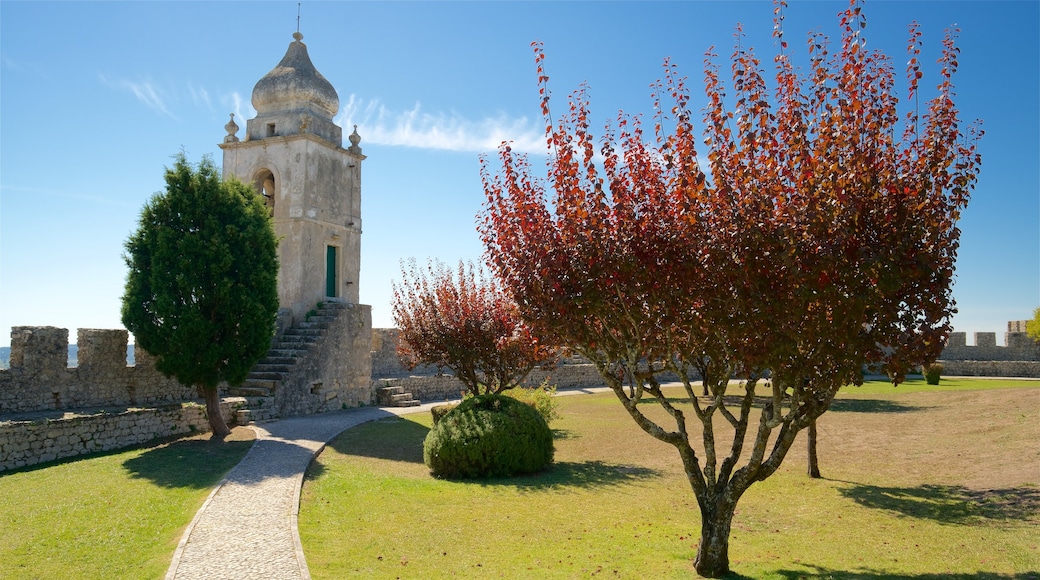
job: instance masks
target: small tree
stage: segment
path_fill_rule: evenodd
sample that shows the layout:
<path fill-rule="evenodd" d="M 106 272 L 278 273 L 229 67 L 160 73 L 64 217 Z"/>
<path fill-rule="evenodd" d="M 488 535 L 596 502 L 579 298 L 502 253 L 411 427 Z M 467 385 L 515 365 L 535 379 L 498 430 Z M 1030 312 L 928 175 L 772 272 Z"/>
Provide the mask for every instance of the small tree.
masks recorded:
<path fill-rule="evenodd" d="M 776 89 L 768 90 L 758 61 L 739 32 L 731 63 L 733 92 L 729 96 L 711 52 L 706 60 L 705 156 L 700 158 L 685 81 L 666 60 L 665 81 L 658 84 L 652 137 L 645 137 L 640 119 L 621 114 L 603 137 L 598 164 L 584 89 L 572 96 L 568 113 L 554 122 L 540 44 L 534 46 L 550 156 L 547 180 L 535 179 L 527 159 L 504 144 L 500 151 L 501 171 L 492 175 L 485 158 L 481 171 L 488 203 L 480 229 L 492 265 L 536 335 L 588 357 L 636 423 L 650 435 L 676 448 L 701 513 L 701 537 L 694 568 L 702 576 L 719 577 L 729 572 L 728 539 L 736 503 L 751 485 L 776 473 L 796 437 L 828 409 L 840 386 L 862 383 L 862 366 L 877 365 L 899 383 L 909 369 L 934 360 L 941 350 L 953 309 L 951 286 L 959 232 L 955 224 L 974 184 L 979 163 L 974 129 L 961 133 L 951 80 L 958 61 L 951 34 L 943 42 L 939 92 L 920 119 L 915 107 L 900 121 L 891 60 L 864 48 L 862 8 L 854 0 L 841 16 L 842 41 L 833 54 L 822 34 L 809 36 L 810 71 L 802 77 L 790 61 L 782 35 L 783 2 L 776 2 Z M 662 392 L 659 375 L 666 370 L 681 377 L 689 406 L 677 404 Z M 911 103 L 922 75 L 917 62 L 919 32 L 911 26 L 908 86 Z M 702 372 L 710 395 L 702 402 L 688 377 L 694 368 Z M 645 411 L 649 396 L 665 413 Z M 745 377 L 738 389 L 728 383 L 733 375 Z M 699 434 L 704 455 L 691 441 Z"/>
<path fill-rule="evenodd" d="M 251 188 L 235 180 L 222 181 L 211 159 L 205 156 L 195 169 L 180 152 L 175 158 L 174 167 L 165 171 L 166 191 L 153 196 L 143 209 L 137 231 L 126 241 L 124 258 L 129 269 L 122 304 L 122 322 L 135 336 L 136 344 L 155 356 L 157 369 L 186 385 L 195 385 L 205 398 L 208 419 L 214 435 L 221 438 L 230 432 L 220 411 L 218 384 L 223 381 L 236 386 L 244 380 L 252 367 L 269 349 L 278 307 L 277 284 L 277 242 L 267 208 Z"/>
<path fill-rule="evenodd" d="M 398 353 L 410 370 L 421 364 L 451 369 L 473 396 L 488 393 L 496 394 L 519 385 L 533 368 L 550 360 L 554 355 L 553 350 L 536 339 L 521 319 L 515 304 L 493 279 L 487 279 L 481 271 L 460 261 L 456 274 L 441 263 L 430 262 L 423 272 L 412 259 L 406 267 L 402 262 L 402 282 L 393 284 L 392 312 L 395 323 L 399 329 Z"/>
<path fill-rule="evenodd" d="M 1033 319 L 1026 321 L 1026 329 L 1027 335 L 1035 341 L 1040 342 L 1040 306 L 1034 310 Z"/>

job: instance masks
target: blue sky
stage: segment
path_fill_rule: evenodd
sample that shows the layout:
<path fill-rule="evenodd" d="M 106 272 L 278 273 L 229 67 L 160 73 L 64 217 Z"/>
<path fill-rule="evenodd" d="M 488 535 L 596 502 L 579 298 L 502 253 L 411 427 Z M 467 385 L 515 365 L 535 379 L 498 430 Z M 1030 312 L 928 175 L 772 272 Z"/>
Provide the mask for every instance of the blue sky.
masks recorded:
<path fill-rule="evenodd" d="M 297 2 L 4 2 L 0 2 L 0 345 L 8 345 L 11 326 L 46 325 L 75 328 L 120 328 L 119 307 L 124 281 L 123 245 L 149 196 L 163 188 L 163 168 L 182 147 L 192 161 L 211 154 L 220 165 L 220 143 L 230 111 L 241 126 L 255 114 L 249 102 L 253 85 L 280 60 L 296 28 Z M 734 25 L 744 23 L 747 41 L 768 64 L 774 52 L 770 2 L 681 2 L 303 2 L 300 28 L 315 66 L 338 90 L 341 106 L 336 120 L 348 134 L 355 123 L 363 140 L 361 302 L 372 305 L 374 327 L 392 326 L 389 283 L 399 277 L 400 259 L 480 260 L 482 249 L 474 224 L 483 200 L 477 158 L 507 138 L 536 154 L 544 153 L 531 41 L 544 42 L 551 88 L 559 103 L 583 80 L 590 86 L 595 127 L 619 111 L 650 112 L 650 86 L 667 56 L 700 88 L 704 52 L 713 44 L 722 56 L 732 51 Z M 905 60 L 906 26 L 915 19 L 922 25 L 925 62 L 934 63 L 946 27 L 961 27 L 958 100 L 964 120 L 984 120 L 983 165 L 979 184 L 960 224 L 963 231 L 954 294 L 961 312 L 953 319 L 957 331 L 996 331 L 1000 342 L 1008 320 L 1027 318 L 1040 303 L 1040 3 L 989 1 L 867 2 L 867 45 L 888 52 L 901 72 Z M 816 28 L 837 39 L 837 16 L 845 2 L 792 0 L 784 27 L 792 49 L 804 56 L 804 34 Z M 938 83 L 933 73 L 923 86 Z"/>

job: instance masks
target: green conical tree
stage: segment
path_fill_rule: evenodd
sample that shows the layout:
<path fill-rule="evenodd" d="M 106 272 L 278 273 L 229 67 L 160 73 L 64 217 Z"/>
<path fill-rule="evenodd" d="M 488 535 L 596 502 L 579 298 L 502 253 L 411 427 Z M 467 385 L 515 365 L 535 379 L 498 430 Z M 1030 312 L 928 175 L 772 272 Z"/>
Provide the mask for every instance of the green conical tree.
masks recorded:
<path fill-rule="evenodd" d="M 223 381 L 235 386 L 243 381 L 254 364 L 269 350 L 278 309 L 277 282 L 277 241 L 267 208 L 250 187 L 236 180 L 222 181 L 212 160 L 206 157 L 194 168 L 181 152 L 165 173 L 166 191 L 155 195 L 143 208 L 138 228 L 126 242 L 124 259 L 129 269 L 122 304 L 122 323 L 134 334 L 136 344 L 155 356 L 157 369 L 186 385 L 195 385 L 205 399 L 209 422 L 215 436 L 224 437 L 230 432 L 219 409 L 218 384 Z"/>

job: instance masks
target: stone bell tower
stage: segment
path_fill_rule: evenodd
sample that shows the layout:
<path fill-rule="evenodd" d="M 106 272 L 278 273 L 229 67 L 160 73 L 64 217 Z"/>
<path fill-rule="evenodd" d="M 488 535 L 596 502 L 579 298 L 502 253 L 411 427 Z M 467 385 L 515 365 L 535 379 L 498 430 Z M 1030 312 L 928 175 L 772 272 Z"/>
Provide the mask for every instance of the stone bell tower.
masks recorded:
<path fill-rule="evenodd" d="M 342 148 L 342 129 L 332 121 L 340 107 L 337 91 L 313 66 L 301 33 L 296 32 L 282 60 L 254 86 L 251 102 L 258 114 L 247 122 L 245 137 L 240 140 L 236 134 L 239 128 L 231 114 L 223 144 L 223 178 L 235 177 L 254 186 L 272 212 L 276 234 L 280 239 L 278 254 L 280 265 L 278 289 L 282 309 L 291 309 L 294 323 L 300 321 L 318 303 L 330 298 L 356 305 L 359 295 L 361 212 L 361 164 L 364 159 L 355 125 L 348 148 Z"/>

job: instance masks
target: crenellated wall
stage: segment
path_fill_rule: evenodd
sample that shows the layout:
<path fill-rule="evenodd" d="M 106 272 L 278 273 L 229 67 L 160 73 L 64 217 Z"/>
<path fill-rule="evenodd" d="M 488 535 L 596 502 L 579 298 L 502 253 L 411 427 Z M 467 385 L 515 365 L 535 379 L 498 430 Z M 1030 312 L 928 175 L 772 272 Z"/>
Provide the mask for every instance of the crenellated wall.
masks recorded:
<path fill-rule="evenodd" d="M 996 346 L 996 332 L 976 332 L 974 336 L 975 344 L 971 346 L 966 345 L 966 332 L 953 332 L 950 336 L 939 360 L 944 366 L 944 374 L 955 376 L 995 376 L 1040 378 L 1040 344 L 1029 337 L 1025 330 L 1027 321 L 1008 321 L 1008 330 L 1005 334 L 1005 346 Z"/>
<path fill-rule="evenodd" d="M 126 358 L 128 335 L 127 330 L 78 329 L 78 367 L 68 367 L 68 330 L 63 328 L 22 326 L 12 328 L 10 368 L 0 370 L 0 415 L 40 411 L 118 406 L 156 406 L 193 400 L 198 397 L 195 388 L 183 386 L 173 378 L 167 378 L 154 368 L 154 358 L 140 348 L 135 351 L 135 365 L 128 365 Z"/>

